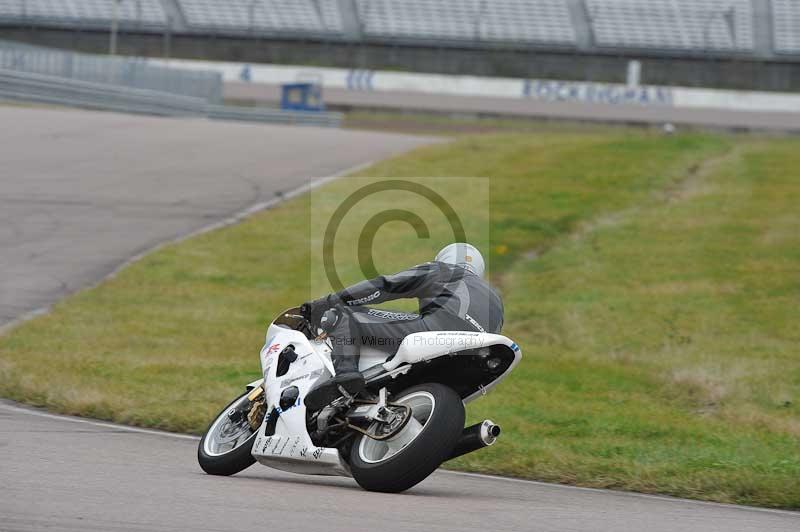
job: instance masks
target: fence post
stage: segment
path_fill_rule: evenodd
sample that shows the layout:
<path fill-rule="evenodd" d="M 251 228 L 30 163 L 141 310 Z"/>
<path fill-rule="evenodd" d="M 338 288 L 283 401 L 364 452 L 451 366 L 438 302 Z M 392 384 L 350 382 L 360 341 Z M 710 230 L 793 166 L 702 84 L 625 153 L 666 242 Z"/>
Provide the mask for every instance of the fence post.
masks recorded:
<path fill-rule="evenodd" d="M 163 38 L 162 51 L 162 55 L 165 59 L 169 59 L 171 56 L 171 49 L 172 27 L 173 19 L 169 14 L 167 17 L 167 25 L 164 31 Z"/>
<path fill-rule="evenodd" d="M 120 4 L 122 0 L 113 0 L 113 8 L 111 26 L 110 34 L 109 53 L 111 56 L 116 55 L 117 51 L 117 43 L 119 20 L 119 12 Z"/>

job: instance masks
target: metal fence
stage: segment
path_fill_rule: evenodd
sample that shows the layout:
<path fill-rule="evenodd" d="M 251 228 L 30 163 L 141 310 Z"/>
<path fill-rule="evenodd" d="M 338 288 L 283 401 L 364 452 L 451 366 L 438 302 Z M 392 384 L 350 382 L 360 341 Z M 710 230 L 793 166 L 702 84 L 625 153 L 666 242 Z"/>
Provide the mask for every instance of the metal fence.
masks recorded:
<path fill-rule="evenodd" d="M 63 105 L 82 108 L 164 116 L 193 117 L 205 117 L 214 119 L 332 127 L 339 127 L 343 116 L 339 113 L 289 112 L 276 109 L 248 108 L 210 104 L 207 99 L 143 89 L 49 76 L 40 74 L 0 69 L 0 99 Z"/>
<path fill-rule="evenodd" d="M 175 94 L 203 99 L 215 104 L 221 102 L 223 97 L 223 82 L 221 74 L 216 72 L 175 69 L 147 64 L 144 59 L 125 57 L 112 57 L 58 50 L 6 41 L 0 41 L 0 69 L 38 74 L 94 83 L 99 83 Z"/>
<path fill-rule="evenodd" d="M 165 93 L 144 89 L 138 89 L 16 71 L 0 70 L 0 98 L 20 101 L 67 105 L 75 107 L 167 116 L 207 116 L 208 102 L 201 98 Z"/>

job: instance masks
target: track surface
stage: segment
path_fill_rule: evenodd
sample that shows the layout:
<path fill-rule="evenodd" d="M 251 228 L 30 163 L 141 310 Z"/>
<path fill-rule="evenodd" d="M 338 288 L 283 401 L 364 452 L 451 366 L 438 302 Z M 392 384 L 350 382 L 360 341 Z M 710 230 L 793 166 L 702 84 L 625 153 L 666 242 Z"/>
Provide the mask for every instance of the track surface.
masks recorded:
<path fill-rule="evenodd" d="M 365 162 L 381 159 L 433 140 L 418 137 L 317 128 L 239 124 L 192 119 L 170 119 L 66 110 L 0 106 L 0 218 L 0 325 L 35 309 L 51 304 L 65 295 L 99 280 L 132 256 L 161 242 L 189 233 L 321 177 L 328 176 Z"/>
<path fill-rule="evenodd" d="M 0 531 L 63 530 L 141 531 L 278 529 L 284 531 L 425 530 L 658 531 L 798 531 L 800 515 L 443 472 L 438 473 L 402 496 L 362 492 L 351 479 L 293 476 L 256 466 L 233 478 L 206 477 L 195 463 L 196 439 L 45 414 L 0 402 Z M 0 324 L 96 281 L 137 252 L 219 220 L 317 176 L 323 176 L 430 141 L 412 137 L 302 128 L 256 126 L 65 111 L 0 108 L 0 162 Z"/>
<path fill-rule="evenodd" d="M 43 415 L 0 402 L 0 531 L 58 530 L 69 531 L 279 530 L 283 532 L 321 530 L 328 532 L 379 531 L 560 531 L 735 532 L 797 531 L 800 527 L 800 515 L 594 490 L 589 490 L 445 472 L 439 472 L 405 494 L 392 495 L 363 492 L 351 479 L 299 476 L 278 472 L 256 465 L 234 477 L 205 476 L 195 462 L 196 439 L 131 431 L 125 427 Z"/>

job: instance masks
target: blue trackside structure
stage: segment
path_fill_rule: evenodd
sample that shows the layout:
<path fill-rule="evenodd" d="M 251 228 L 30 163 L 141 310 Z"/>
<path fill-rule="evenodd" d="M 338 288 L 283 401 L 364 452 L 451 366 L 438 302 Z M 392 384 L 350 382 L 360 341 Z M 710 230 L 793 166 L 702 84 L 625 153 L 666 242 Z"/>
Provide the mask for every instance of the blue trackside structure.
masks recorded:
<path fill-rule="evenodd" d="M 302 82 L 282 85 L 281 107 L 283 110 L 306 111 L 315 111 L 320 112 L 325 110 L 324 102 L 322 96 L 322 86 L 316 83 Z"/>

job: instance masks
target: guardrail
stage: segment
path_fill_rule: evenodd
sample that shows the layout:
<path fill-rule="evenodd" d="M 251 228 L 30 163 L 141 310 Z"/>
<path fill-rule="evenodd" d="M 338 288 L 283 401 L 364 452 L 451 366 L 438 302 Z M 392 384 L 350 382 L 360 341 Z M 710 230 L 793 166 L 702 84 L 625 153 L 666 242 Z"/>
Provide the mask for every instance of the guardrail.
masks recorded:
<path fill-rule="evenodd" d="M 63 105 L 82 108 L 164 116 L 199 117 L 228 120 L 334 127 L 340 126 L 342 117 L 340 113 L 288 112 L 275 109 L 237 107 L 210 104 L 204 99 L 144 89 L 138 89 L 0 69 L 0 99 Z"/>
<path fill-rule="evenodd" d="M 342 113 L 319 112 L 287 111 L 265 108 L 253 108 L 233 106 L 220 106 L 210 105 L 208 109 L 208 117 L 215 119 L 277 123 L 299 125 L 308 125 L 328 127 L 337 127 L 341 125 Z"/>
<path fill-rule="evenodd" d="M 155 65 L 142 58 L 130 57 L 114 57 L 61 50 L 0 40 L 0 69 L 10 70 L 96 83 L 165 92 L 204 99 L 216 104 L 221 103 L 223 96 L 223 86 L 221 76 L 216 72 L 197 69 L 175 69 L 165 65 Z"/>
<path fill-rule="evenodd" d="M 203 99 L 155 91 L 103 84 L 9 70 L 0 70 L 0 97 L 22 101 L 67 105 L 84 108 L 169 116 L 207 116 L 207 101 Z"/>

